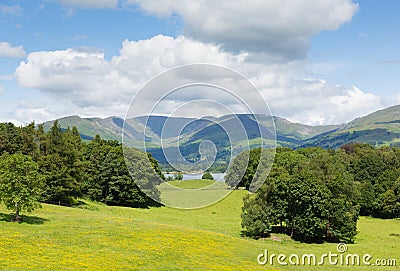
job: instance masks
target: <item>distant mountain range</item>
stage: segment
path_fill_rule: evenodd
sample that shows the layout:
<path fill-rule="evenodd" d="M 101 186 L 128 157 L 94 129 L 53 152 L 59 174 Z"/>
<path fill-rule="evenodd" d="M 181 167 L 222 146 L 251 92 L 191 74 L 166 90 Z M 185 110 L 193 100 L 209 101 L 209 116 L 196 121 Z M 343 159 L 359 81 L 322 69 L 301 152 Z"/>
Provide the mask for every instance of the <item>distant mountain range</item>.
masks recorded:
<path fill-rule="evenodd" d="M 238 146 L 242 138 L 236 138 L 230 134 L 231 139 L 224 130 L 233 131 L 238 130 L 238 119 L 243 126 L 252 147 L 260 143 L 261 132 L 265 140 L 264 144 L 269 144 L 274 137 L 273 126 L 270 116 L 262 115 L 257 115 L 258 124 L 253 115 L 240 114 L 220 117 L 205 117 L 200 119 L 179 117 L 169 118 L 162 116 L 146 116 L 129 119 L 125 122 L 124 137 L 124 143 L 143 149 L 143 141 L 147 148 L 162 164 L 166 163 L 161 146 L 161 136 L 163 140 L 164 152 L 174 146 L 179 146 L 181 152 L 185 158 L 193 161 L 200 160 L 199 145 L 206 140 L 213 141 L 218 151 L 217 160 L 224 161 L 230 154 L 230 139 Z M 363 142 L 375 145 L 396 145 L 400 143 L 400 104 L 356 119 L 348 123 L 340 125 L 325 125 L 313 126 L 297 123 L 293 123 L 283 118 L 273 116 L 275 122 L 277 145 L 295 148 L 309 146 L 320 146 L 324 148 L 337 148 L 344 144 L 352 142 Z M 98 118 L 82 118 L 78 116 L 72 116 L 57 119 L 62 128 L 77 126 L 83 140 L 91 140 L 97 133 L 104 139 L 108 139 L 121 141 L 121 136 L 124 120 L 118 117 Z M 45 129 L 49 129 L 55 121 L 44 122 Z M 164 126 L 168 128 L 163 130 Z"/>

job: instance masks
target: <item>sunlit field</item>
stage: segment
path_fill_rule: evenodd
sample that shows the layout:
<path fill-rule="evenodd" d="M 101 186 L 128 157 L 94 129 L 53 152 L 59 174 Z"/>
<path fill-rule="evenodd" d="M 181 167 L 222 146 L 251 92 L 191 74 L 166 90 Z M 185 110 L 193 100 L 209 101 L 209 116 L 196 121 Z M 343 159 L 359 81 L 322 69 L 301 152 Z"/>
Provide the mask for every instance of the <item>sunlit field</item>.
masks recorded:
<path fill-rule="evenodd" d="M 182 270 L 338 270 L 339 266 L 332 266 L 327 263 L 322 267 L 299 266 L 290 266 L 282 267 L 275 262 L 273 266 L 267 264 L 262 266 L 257 263 L 257 256 L 266 249 L 271 253 L 297 254 L 312 253 L 319 255 L 331 251 L 336 253 L 336 244 L 327 243 L 321 244 L 305 244 L 294 241 L 284 235 L 278 234 L 266 239 L 254 240 L 242 236 L 240 221 L 242 198 L 248 192 L 235 190 L 221 201 L 208 207 L 194 210 L 183 210 L 166 207 L 143 209 L 135 209 L 119 207 L 111 207 L 96 203 L 89 202 L 79 208 L 71 208 L 44 204 L 42 209 L 38 209 L 24 219 L 22 223 L 9 222 L 9 212 L 1 205 L 0 210 L 0 233 L 1 237 L 0 256 L 0 270 Z M 358 224 L 359 233 L 354 244 L 348 245 L 348 253 L 370 254 L 375 258 L 400 258 L 400 220 L 385 220 L 361 217 Z M 352 266 L 350 270 L 376 270 L 370 266 Z M 399 267 L 381 267 L 382 270 L 398 270 Z"/>

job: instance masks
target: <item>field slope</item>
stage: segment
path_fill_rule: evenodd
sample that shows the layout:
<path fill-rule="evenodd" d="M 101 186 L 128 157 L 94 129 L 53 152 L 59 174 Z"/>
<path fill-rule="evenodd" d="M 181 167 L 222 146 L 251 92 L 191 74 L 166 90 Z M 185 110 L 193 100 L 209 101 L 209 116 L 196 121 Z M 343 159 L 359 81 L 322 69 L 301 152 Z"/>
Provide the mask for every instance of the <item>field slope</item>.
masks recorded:
<path fill-rule="evenodd" d="M 304 244 L 293 241 L 282 235 L 276 235 L 272 238 L 261 240 L 253 240 L 241 236 L 240 217 L 242 198 L 247 191 L 233 191 L 228 197 L 210 207 L 194 210 L 179 210 L 166 207 L 143 209 L 134 209 L 118 207 L 111 207 L 91 202 L 83 208 L 71 208 L 47 205 L 31 214 L 23 223 L 18 224 L 8 221 L 8 211 L 0 205 L 0 270 L 179 270 L 311 270 L 310 266 L 261 266 L 257 264 L 257 256 L 266 249 L 273 253 L 310 253 L 321 254 L 336 250 L 336 244 Z M 349 245 L 349 252 L 354 253 L 369 253 L 376 258 L 395 258 L 399 256 L 400 220 L 382 220 L 362 217 L 359 222 L 359 233 L 355 244 Z M 363 266 L 350 268 L 354 270 L 374 270 L 370 267 Z M 325 266 L 317 268 L 322 270 L 339 269 L 333 266 Z M 399 270 L 394 267 L 387 267 L 383 270 Z"/>

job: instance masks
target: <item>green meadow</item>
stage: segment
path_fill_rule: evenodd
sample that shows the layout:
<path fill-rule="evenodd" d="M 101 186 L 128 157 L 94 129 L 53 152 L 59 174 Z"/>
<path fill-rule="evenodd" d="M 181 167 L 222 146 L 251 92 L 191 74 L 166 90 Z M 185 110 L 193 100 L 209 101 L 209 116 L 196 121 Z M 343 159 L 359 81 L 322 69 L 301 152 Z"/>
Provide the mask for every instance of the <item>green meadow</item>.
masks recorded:
<path fill-rule="evenodd" d="M 276 263 L 263 265 L 257 264 L 257 256 L 266 249 L 271 253 L 290 255 L 294 253 L 298 254 L 313 253 L 318 256 L 331 251 L 337 254 L 336 245 L 332 243 L 316 244 L 307 244 L 294 241 L 282 234 L 276 234 L 268 238 L 256 240 L 242 236 L 241 222 L 240 217 L 243 197 L 247 192 L 243 190 L 235 190 L 222 200 L 208 207 L 192 210 L 175 209 L 168 207 L 157 207 L 146 209 L 137 209 L 107 206 L 102 204 L 85 201 L 80 207 L 66 207 L 43 204 L 42 208 L 37 210 L 25 217 L 22 223 L 9 222 L 9 213 L 4 206 L 0 206 L 0 270 L 7 270 L 337 270 L 344 266 L 333 266 L 327 262 L 322 266 L 281 266 Z M 379 259 L 397 259 L 397 267 L 380 267 L 379 270 L 400 270 L 400 220 L 385 220 L 366 217 L 361 217 L 358 223 L 358 233 L 355 244 L 348 244 L 348 253 L 369 254 L 373 256 L 372 262 Z M 212 186 L 206 180 L 203 184 L 199 183 L 173 183 L 185 189 Z M 377 267 L 365 266 L 346 267 L 350 270 L 376 270 Z"/>

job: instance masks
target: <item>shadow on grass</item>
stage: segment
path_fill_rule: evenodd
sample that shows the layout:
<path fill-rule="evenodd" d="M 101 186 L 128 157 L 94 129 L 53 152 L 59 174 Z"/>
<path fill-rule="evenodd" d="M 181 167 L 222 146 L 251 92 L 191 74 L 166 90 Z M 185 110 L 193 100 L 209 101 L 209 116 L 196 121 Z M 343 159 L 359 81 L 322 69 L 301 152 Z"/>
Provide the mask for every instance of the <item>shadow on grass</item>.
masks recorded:
<path fill-rule="evenodd" d="M 23 215 L 21 217 L 21 221 L 17 222 L 20 223 L 22 223 L 39 225 L 44 224 L 44 223 L 50 221 L 47 219 L 35 216 L 31 216 Z M 15 215 L 11 214 L 0 213 L 0 221 L 12 222 L 16 222 L 14 221 L 13 220 L 14 216 Z"/>

